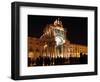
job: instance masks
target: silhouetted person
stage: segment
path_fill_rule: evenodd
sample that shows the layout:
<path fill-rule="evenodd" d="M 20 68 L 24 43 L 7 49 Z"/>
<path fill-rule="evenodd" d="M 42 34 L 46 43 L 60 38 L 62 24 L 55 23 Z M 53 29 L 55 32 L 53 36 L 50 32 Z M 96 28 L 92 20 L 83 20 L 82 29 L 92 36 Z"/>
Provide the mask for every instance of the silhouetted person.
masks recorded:
<path fill-rule="evenodd" d="M 41 67 L 43 64 L 43 57 L 39 56 L 39 61 Z"/>
<path fill-rule="evenodd" d="M 58 60 L 58 64 L 61 65 L 63 64 L 63 60 L 62 57 L 59 57 Z"/>
<path fill-rule="evenodd" d="M 37 57 L 36 60 L 36 65 L 39 66 L 39 57 Z"/>
<path fill-rule="evenodd" d="M 28 66 L 31 66 L 31 58 L 28 57 Z"/>
<path fill-rule="evenodd" d="M 44 65 L 50 65 L 50 59 L 47 55 L 45 58 L 44 56 Z"/>
<path fill-rule="evenodd" d="M 50 62 L 51 58 L 50 57 L 46 58 L 49 59 L 47 61 L 49 66 L 51 62 L 51 60 Z"/>
<path fill-rule="evenodd" d="M 50 63 L 52 66 L 54 62 L 54 58 L 52 57 L 51 57 Z"/>
<path fill-rule="evenodd" d="M 36 62 L 37 67 L 38 66 L 42 66 L 43 64 L 43 57 L 39 56 L 38 58 L 37 56 Z"/>
<path fill-rule="evenodd" d="M 87 64 L 87 60 L 88 62 L 87 58 L 88 59 L 86 54 L 84 54 L 80 53 L 80 63 L 83 64 Z"/>

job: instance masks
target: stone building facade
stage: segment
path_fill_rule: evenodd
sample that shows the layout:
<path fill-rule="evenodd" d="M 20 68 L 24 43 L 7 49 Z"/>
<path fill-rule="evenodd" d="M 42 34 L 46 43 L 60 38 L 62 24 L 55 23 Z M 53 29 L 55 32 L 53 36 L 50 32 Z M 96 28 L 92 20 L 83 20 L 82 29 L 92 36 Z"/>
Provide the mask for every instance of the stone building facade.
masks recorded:
<path fill-rule="evenodd" d="M 35 59 L 40 56 L 46 56 L 54 58 L 58 57 L 62 57 L 67 58 L 74 57 L 78 58 L 80 57 L 80 53 L 84 54 L 82 55 L 87 55 L 88 48 L 86 47 L 88 46 L 83 45 L 70 43 L 70 42 L 67 38 L 67 32 L 65 28 L 64 30 L 64 28 L 61 21 L 59 19 L 58 17 L 58 19 L 53 22 L 55 23 L 46 26 L 43 31 L 44 32 L 42 36 L 39 38 L 32 37 L 28 37 L 28 57 L 31 58 Z"/>

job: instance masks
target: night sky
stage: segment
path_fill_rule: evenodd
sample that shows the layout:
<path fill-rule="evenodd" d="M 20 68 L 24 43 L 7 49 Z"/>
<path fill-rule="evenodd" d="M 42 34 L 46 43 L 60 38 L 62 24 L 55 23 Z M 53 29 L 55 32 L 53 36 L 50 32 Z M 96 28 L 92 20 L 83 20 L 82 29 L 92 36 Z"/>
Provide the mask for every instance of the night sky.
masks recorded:
<path fill-rule="evenodd" d="M 28 36 L 39 38 L 41 38 L 39 37 L 43 34 L 43 30 L 47 24 L 51 24 L 52 23 L 58 18 L 60 18 L 60 19 L 62 22 L 64 28 L 67 29 L 67 36 L 66 38 L 72 43 L 78 44 L 87 45 L 87 41 L 88 43 L 87 38 L 87 33 L 88 35 L 87 31 L 88 33 L 87 27 L 88 23 L 87 25 L 88 21 L 89 20 L 85 17 L 69 17 L 65 16 L 67 17 L 55 16 L 47 16 L 33 15 L 28 15 Z"/>

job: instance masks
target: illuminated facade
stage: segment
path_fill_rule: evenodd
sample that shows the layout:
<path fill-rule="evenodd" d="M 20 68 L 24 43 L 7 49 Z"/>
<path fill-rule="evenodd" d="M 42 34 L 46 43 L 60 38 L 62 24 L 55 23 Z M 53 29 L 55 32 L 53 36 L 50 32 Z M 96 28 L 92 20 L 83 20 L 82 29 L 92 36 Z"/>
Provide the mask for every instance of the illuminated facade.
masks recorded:
<path fill-rule="evenodd" d="M 43 31 L 44 32 L 42 36 L 40 38 L 28 37 L 28 56 L 29 58 L 33 58 L 35 59 L 40 56 L 47 56 L 52 58 L 61 57 L 68 58 L 73 57 L 80 58 L 80 53 L 84 54 L 82 55 L 87 55 L 87 50 L 88 52 L 87 46 L 82 45 L 78 44 L 74 44 L 70 43 L 70 42 L 67 38 L 67 33 L 66 29 L 63 28 L 63 24 L 62 23 L 59 19 L 58 17 L 58 19 L 53 22 L 55 23 L 46 26 Z"/>

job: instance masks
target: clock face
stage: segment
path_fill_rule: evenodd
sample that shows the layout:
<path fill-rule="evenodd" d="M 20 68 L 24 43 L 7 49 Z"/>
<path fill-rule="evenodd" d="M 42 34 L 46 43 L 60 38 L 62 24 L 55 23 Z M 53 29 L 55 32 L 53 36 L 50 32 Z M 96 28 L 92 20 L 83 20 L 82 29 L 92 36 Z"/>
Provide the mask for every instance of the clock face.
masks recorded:
<path fill-rule="evenodd" d="M 55 39 L 57 47 L 58 45 L 62 45 L 63 43 L 63 38 L 60 36 L 56 36 Z"/>
<path fill-rule="evenodd" d="M 57 46 L 61 45 L 65 42 L 65 38 L 64 31 L 57 29 L 53 30 L 55 31 L 55 38 L 56 44 Z"/>

